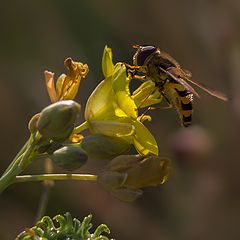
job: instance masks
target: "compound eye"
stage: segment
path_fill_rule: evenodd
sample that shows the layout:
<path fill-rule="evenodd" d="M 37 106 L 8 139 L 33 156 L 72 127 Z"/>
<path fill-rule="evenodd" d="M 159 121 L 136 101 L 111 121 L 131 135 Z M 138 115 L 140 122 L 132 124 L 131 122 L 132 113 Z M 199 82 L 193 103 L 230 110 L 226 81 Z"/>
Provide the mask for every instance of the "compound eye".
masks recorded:
<path fill-rule="evenodd" d="M 135 57 L 136 65 L 141 66 L 142 66 L 147 58 L 148 57 L 153 53 L 155 52 L 157 48 L 154 46 L 141 46 L 138 50 L 134 57 Z"/>

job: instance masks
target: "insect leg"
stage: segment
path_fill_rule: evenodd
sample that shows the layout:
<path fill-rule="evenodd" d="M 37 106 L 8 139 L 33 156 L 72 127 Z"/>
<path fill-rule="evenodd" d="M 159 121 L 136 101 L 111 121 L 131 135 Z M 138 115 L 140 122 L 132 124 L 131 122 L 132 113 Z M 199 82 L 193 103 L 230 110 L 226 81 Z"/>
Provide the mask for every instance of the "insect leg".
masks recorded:
<path fill-rule="evenodd" d="M 149 111 L 156 110 L 164 110 L 171 109 L 173 106 L 167 98 L 163 95 L 165 98 L 167 102 L 167 106 L 155 107 L 149 107 L 142 113 L 140 117 L 140 121 L 141 121 L 145 114 L 146 115 Z"/>
<path fill-rule="evenodd" d="M 141 67 L 139 66 L 134 66 L 127 63 L 124 63 L 125 66 L 129 69 L 133 69 L 137 70 Z"/>
<path fill-rule="evenodd" d="M 133 78 L 141 81 L 146 81 L 146 76 L 133 75 Z"/>

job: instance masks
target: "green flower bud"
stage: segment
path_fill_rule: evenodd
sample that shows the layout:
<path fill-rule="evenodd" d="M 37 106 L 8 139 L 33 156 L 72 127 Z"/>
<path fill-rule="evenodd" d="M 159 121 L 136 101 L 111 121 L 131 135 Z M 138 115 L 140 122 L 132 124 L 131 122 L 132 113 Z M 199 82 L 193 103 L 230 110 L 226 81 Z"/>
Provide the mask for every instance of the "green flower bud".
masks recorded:
<path fill-rule="evenodd" d="M 80 105 L 77 103 L 71 100 L 66 100 L 64 101 L 60 101 L 50 105 L 42 110 L 37 125 L 38 130 L 44 137 L 52 139 L 61 142 L 65 140 L 69 137 L 73 130 L 75 121 L 80 109 Z"/>
<path fill-rule="evenodd" d="M 49 148 L 51 144 L 49 139 L 41 138 L 39 142 L 38 141 L 37 149 L 38 153 L 42 154 L 43 153 L 47 152 L 47 151 Z"/>
<path fill-rule="evenodd" d="M 85 137 L 81 143 L 81 147 L 86 151 L 89 157 L 90 158 L 96 160 L 110 160 L 117 156 L 128 152 L 130 148 L 130 144 L 122 138 L 106 136 L 101 134 L 95 134 Z"/>
<path fill-rule="evenodd" d="M 59 166 L 64 169 L 68 171 L 72 171 L 77 169 L 84 165 L 86 162 L 88 158 L 88 157 L 84 150 L 83 150 L 78 146 L 71 145 L 67 145 L 55 151 L 54 152 L 51 156 L 51 159 Z"/>
<path fill-rule="evenodd" d="M 53 154 L 53 152 L 62 147 L 63 147 L 63 143 L 55 142 L 47 138 L 42 137 L 39 141 L 37 147 L 37 149 L 38 153 L 42 154 L 43 153 Z"/>
<path fill-rule="evenodd" d="M 49 154 L 52 155 L 53 153 L 54 152 L 59 149 L 63 147 L 63 143 L 62 143 L 51 141 L 49 145 L 47 150 L 45 151 Z"/>

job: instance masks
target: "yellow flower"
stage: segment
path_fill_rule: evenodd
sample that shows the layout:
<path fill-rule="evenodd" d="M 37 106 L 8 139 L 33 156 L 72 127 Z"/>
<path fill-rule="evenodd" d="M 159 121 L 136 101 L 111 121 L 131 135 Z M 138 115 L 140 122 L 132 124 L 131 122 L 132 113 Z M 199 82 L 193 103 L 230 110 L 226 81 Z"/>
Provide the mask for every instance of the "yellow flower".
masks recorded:
<path fill-rule="evenodd" d="M 142 117 L 138 117 L 138 107 L 130 93 L 129 86 L 131 79 L 127 77 L 126 68 L 123 63 L 118 63 L 114 66 L 112 62 L 112 54 L 111 49 L 105 47 L 103 56 L 102 65 L 103 71 L 105 78 L 96 88 L 90 96 L 87 102 L 85 112 L 85 118 L 88 123 L 89 129 L 94 133 L 100 133 L 109 136 L 120 137 L 134 145 L 137 151 L 142 155 L 153 154 L 158 156 L 158 147 L 155 139 L 146 127 L 141 123 Z"/>
<path fill-rule="evenodd" d="M 85 77 L 86 76 L 88 72 L 88 68 L 87 64 L 83 64 L 79 62 L 74 62 L 71 58 L 67 58 L 64 62 L 65 67 L 70 71 L 67 75 L 63 74 L 57 79 L 56 86 L 54 84 L 54 73 L 47 71 L 44 72 L 46 85 L 47 87 L 48 93 L 52 103 L 62 100 L 70 100 L 74 99 L 78 91 L 81 79 Z"/>

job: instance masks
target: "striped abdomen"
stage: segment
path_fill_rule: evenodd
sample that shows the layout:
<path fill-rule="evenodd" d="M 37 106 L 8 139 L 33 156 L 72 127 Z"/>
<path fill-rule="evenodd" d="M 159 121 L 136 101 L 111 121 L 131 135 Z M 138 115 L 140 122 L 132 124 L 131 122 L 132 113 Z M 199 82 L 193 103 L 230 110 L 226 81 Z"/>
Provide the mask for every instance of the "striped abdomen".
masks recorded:
<path fill-rule="evenodd" d="M 164 93 L 166 93 L 168 99 L 173 105 L 176 109 L 179 115 L 181 122 L 182 126 L 187 127 L 191 125 L 192 116 L 193 108 L 192 109 L 193 94 L 188 91 L 185 87 L 180 84 L 176 83 L 167 83 L 164 87 Z"/>

